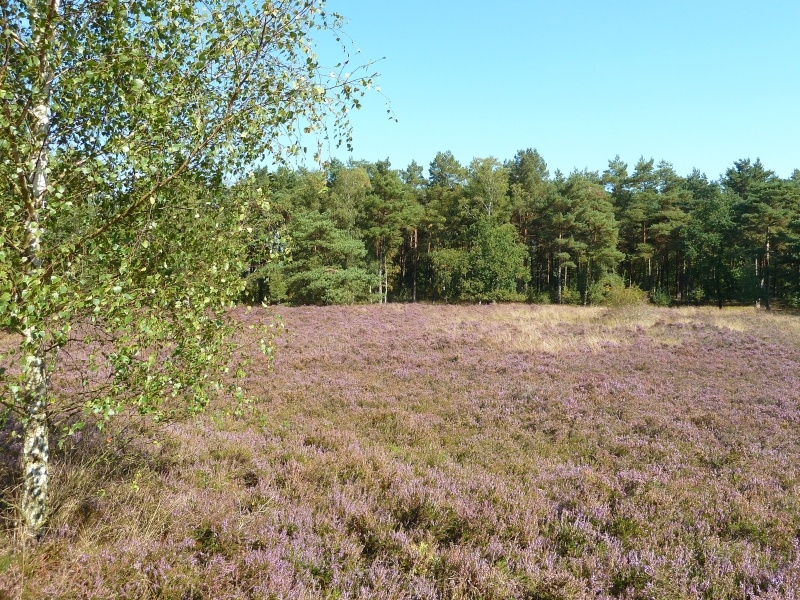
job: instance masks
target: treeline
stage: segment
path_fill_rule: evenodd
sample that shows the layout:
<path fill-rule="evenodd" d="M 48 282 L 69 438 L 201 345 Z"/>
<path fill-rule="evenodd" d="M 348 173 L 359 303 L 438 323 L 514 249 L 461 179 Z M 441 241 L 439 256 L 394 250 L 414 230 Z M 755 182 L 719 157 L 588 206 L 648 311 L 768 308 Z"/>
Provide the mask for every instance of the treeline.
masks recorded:
<path fill-rule="evenodd" d="M 262 170 L 238 186 L 239 193 L 259 194 L 270 208 L 251 218 L 248 301 L 322 304 L 403 301 L 519 301 L 598 304 L 648 297 L 657 304 L 704 303 L 760 303 L 768 308 L 777 300 L 785 305 L 800 306 L 800 170 L 783 180 L 757 160 L 738 160 L 715 182 L 696 170 L 687 176 L 678 175 L 670 163 L 641 159 L 631 168 L 617 156 L 603 173 L 584 171 L 551 174 L 537 150 L 526 149 L 507 162 L 478 157 L 465 167 L 449 152 L 439 152 L 429 166 L 427 179 L 422 166 L 413 161 L 406 169 L 393 169 L 389 161 L 344 163 L 334 160 L 326 170 Z"/>

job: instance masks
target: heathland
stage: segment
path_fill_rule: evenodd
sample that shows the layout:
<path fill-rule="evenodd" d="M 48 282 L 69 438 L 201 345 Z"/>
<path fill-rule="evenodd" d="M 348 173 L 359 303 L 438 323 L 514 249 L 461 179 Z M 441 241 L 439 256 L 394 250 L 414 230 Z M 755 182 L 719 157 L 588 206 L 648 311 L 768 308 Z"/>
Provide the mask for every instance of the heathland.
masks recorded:
<path fill-rule="evenodd" d="M 616 309 L 563 306 L 393 304 L 280 309 L 285 326 L 274 363 L 256 353 L 242 388 L 252 401 L 239 412 L 215 403 L 199 418 L 159 425 L 121 418 L 101 433 L 87 427 L 53 456 L 55 496 L 48 531 L 39 545 L 12 555 L 12 523 L 0 536 L 0 598 L 790 598 L 800 587 L 800 319 L 785 313 L 737 309 L 629 307 Z M 2 465 L 6 514 L 11 518 L 16 454 L 12 443 Z M 246 325 L 270 321 L 273 312 L 262 308 L 236 312 Z"/>

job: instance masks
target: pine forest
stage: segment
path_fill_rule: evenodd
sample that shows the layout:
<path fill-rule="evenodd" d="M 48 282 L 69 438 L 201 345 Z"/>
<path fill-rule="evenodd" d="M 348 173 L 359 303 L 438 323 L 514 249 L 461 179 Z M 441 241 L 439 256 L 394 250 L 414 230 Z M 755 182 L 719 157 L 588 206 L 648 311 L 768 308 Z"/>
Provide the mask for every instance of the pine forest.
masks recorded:
<path fill-rule="evenodd" d="M 253 219 L 248 247 L 248 299 L 257 302 L 324 305 L 346 303 L 435 301 L 448 302 L 491 302 L 508 301 L 588 305 L 635 303 L 645 298 L 658 305 L 742 304 L 800 306 L 800 170 L 783 180 L 757 160 L 739 159 L 716 181 L 697 171 L 682 177 L 667 162 L 641 158 L 631 167 L 617 155 L 603 172 L 550 173 L 542 155 L 530 148 L 503 162 L 494 158 L 476 158 L 464 166 L 449 152 L 439 152 L 426 170 L 414 161 L 404 169 L 393 169 L 390 161 L 333 161 L 323 170 L 262 169 L 235 187 L 264 196 L 272 206 L 268 218 Z"/>

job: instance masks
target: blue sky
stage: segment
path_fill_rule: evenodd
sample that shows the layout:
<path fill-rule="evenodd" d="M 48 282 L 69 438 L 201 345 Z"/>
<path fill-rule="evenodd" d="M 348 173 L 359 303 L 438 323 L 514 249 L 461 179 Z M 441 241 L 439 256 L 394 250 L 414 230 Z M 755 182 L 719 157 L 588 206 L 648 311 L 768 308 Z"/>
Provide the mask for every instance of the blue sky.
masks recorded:
<path fill-rule="evenodd" d="M 377 64 L 379 86 L 390 101 L 398 123 L 386 119 L 385 100 L 378 94 L 367 95 L 364 108 L 353 116 L 354 158 L 372 160 L 389 158 L 395 168 L 403 168 L 413 159 L 427 168 L 437 151 L 450 150 L 465 165 L 474 157 L 512 158 L 517 150 L 533 147 L 543 155 L 552 173 L 558 168 L 566 173 L 575 168 L 602 171 L 617 153 L 632 167 L 640 156 L 671 162 L 679 174 L 687 175 L 696 167 L 714 180 L 739 158 L 757 158 L 783 178 L 800 166 L 800 1 L 682 0 L 659 1 L 607 0 L 518 1 L 328 0 L 328 8 L 350 18 L 346 30 L 366 58 L 386 58 Z M 347 160 L 350 156 L 340 150 L 333 155 Z"/>

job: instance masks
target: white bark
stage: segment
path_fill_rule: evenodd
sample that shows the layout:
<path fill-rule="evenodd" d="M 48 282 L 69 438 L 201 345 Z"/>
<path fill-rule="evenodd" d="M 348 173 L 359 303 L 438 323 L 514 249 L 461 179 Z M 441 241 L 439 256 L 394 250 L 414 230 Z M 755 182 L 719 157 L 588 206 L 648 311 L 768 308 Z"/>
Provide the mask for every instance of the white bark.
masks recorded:
<path fill-rule="evenodd" d="M 49 447 L 47 417 L 47 373 L 45 359 L 35 324 L 25 331 L 28 353 L 22 399 L 26 417 L 23 433 L 23 444 L 21 460 L 23 479 L 21 502 L 21 514 L 26 535 L 38 537 L 41 533 L 47 517 L 49 482 Z M 48 140 L 51 110 L 50 103 L 52 69 L 46 57 L 53 40 L 55 25 L 60 7 L 60 0 L 52 0 L 46 26 L 36 40 L 36 46 L 42 49 L 41 54 L 44 58 L 40 65 L 41 92 L 31 110 L 33 141 L 33 151 L 30 161 L 30 198 L 28 202 L 26 224 L 27 237 L 25 251 L 27 272 L 33 278 L 42 277 L 41 245 L 43 232 L 41 221 L 47 205 L 49 148 Z"/>
<path fill-rule="evenodd" d="M 48 497 L 48 482 L 49 445 L 47 425 L 47 381 L 45 360 L 40 350 L 36 350 L 33 354 L 27 357 L 27 370 L 24 383 L 23 404 L 26 412 L 21 463 L 23 478 L 21 509 L 26 535 L 39 536 L 45 523 Z M 41 211 L 46 208 L 48 151 L 47 140 L 50 110 L 46 103 L 35 107 L 32 112 L 37 120 L 36 131 L 38 152 L 34 158 L 31 186 L 31 204 L 26 225 L 28 234 L 26 252 L 29 272 L 34 276 L 41 267 L 41 245 L 42 229 L 40 223 Z M 30 348 L 37 348 L 36 331 L 30 328 L 26 333 L 26 345 Z"/>
<path fill-rule="evenodd" d="M 27 412 L 27 418 L 24 428 L 22 462 L 23 483 L 21 503 L 21 510 L 27 535 L 38 536 L 46 522 L 49 481 L 48 465 L 49 461 L 49 446 L 47 422 L 47 382 L 44 358 L 32 356 L 29 360 L 25 383 L 24 396 Z"/>

